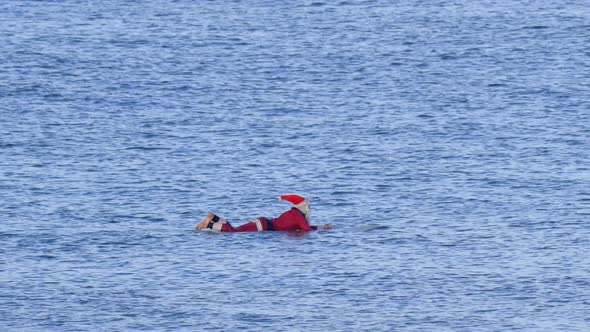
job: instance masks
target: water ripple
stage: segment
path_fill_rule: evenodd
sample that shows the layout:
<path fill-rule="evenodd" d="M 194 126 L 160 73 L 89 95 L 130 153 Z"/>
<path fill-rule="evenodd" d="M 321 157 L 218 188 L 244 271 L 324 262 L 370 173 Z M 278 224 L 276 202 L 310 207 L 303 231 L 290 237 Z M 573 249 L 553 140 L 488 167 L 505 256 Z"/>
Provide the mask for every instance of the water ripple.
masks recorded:
<path fill-rule="evenodd" d="M 91 5 L 75 0 L 58 2 L 19 1 L 0 5 L 3 45 L 0 90 L 0 317 L 5 331 L 94 331 L 98 325 L 104 330 L 385 331 L 513 331 L 588 331 L 588 265 L 590 194 L 588 190 L 588 93 L 587 8 L 580 2 L 455 3 L 446 1 L 389 3 L 385 1 L 309 1 L 299 4 L 264 1 L 194 3 L 187 1 L 102 2 Z M 260 215 L 276 216 L 289 206 L 275 201 L 278 195 L 295 192 L 308 196 L 314 208 L 313 224 L 334 224 L 333 232 L 241 234 L 194 233 L 192 226 L 212 210 L 238 224 Z"/>

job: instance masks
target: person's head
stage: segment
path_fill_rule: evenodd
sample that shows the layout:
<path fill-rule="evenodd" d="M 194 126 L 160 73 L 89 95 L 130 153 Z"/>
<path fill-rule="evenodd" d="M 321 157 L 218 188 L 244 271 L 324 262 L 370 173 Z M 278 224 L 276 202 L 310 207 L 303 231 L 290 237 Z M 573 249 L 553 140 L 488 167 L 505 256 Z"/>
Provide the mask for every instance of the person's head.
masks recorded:
<path fill-rule="evenodd" d="M 311 215 L 311 206 L 309 200 L 303 197 L 296 195 L 284 195 L 279 198 L 279 200 L 286 200 L 292 203 L 294 206 L 296 208 L 304 214 L 308 222 L 310 221 Z"/>

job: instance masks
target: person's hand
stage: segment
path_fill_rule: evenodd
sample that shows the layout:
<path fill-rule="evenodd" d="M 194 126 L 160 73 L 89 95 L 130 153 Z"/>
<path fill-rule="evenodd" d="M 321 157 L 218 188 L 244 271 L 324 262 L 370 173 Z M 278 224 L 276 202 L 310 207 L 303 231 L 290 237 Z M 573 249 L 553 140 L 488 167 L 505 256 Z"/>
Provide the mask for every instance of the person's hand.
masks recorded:
<path fill-rule="evenodd" d="M 329 230 L 333 229 L 333 226 L 328 224 L 326 225 L 324 225 L 323 228 L 325 230 Z"/>

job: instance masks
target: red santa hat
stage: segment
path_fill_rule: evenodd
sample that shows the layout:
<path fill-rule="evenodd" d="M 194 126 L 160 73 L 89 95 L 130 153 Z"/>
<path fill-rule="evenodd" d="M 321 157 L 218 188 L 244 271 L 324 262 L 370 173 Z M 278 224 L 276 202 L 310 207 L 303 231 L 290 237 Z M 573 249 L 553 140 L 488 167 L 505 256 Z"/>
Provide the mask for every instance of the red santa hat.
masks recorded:
<path fill-rule="evenodd" d="M 282 195 L 281 197 L 280 195 L 279 201 L 284 200 L 286 200 L 290 202 L 295 205 L 299 205 L 301 203 L 305 201 L 305 198 L 297 195 Z"/>
<path fill-rule="evenodd" d="M 282 195 L 284 196 L 280 196 L 279 201 L 283 200 L 287 200 L 293 204 L 295 208 L 299 209 L 305 216 L 305 217 L 309 222 L 311 215 L 311 213 L 309 201 L 305 198 L 297 195 Z"/>

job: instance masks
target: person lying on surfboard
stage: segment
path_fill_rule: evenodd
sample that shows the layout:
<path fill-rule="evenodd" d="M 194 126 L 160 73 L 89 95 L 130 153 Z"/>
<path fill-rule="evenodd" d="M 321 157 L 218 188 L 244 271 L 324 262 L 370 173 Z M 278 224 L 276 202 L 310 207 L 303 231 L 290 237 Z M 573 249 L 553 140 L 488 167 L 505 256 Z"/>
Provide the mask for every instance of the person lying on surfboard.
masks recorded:
<path fill-rule="evenodd" d="M 238 227 L 234 227 L 226 220 L 210 212 L 208 214 L 202 222 L 195 227 L 196 232 L 208 228 L 214 231 L 223 232 L 247 232 L 270 231 L 302 231 L 306 232 L 310 231 L 317 230 L 319 226 L 310 226 L 309 221 L 311 216 L 310 203 L 306 198 L 296 195 L 283 195 L 278 200 L 286 200 L 292 203 L 293 207 L 276 218 L 270 218 L 260 217 Z M 320 227 L 323 229 L 332 229 L 332 225 L 327 225 Z"/>

